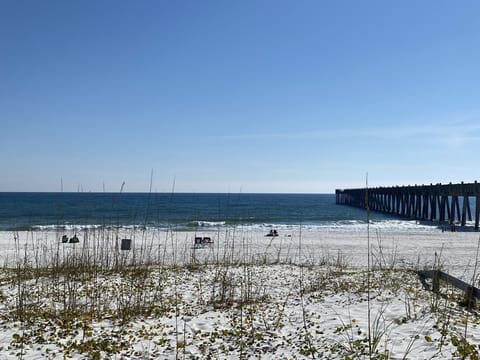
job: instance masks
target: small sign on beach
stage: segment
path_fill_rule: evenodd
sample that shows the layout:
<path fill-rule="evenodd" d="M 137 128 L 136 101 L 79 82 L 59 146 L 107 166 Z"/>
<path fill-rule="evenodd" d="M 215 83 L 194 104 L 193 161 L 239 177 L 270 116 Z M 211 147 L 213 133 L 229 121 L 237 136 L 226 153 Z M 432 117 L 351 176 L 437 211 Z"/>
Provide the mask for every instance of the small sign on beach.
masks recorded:
<path fill-rule="evenodd" d="M 121 249 L 122 251 L 127 250 L 131 250 L 132 239 L 122 239 L 121 242 Z"/>

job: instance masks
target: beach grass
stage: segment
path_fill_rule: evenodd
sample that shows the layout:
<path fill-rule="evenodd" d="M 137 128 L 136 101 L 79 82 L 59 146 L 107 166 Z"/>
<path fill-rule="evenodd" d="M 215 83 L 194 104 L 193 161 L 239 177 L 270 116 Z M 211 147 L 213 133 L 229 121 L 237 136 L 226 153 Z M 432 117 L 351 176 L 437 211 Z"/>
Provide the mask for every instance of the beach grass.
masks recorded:
<path fill-rule="evenodd" d="M 193 243 L 194 233 L 172 231 L 157 233 L 122 233 L 114 229 L 95 229 L 78 235 L 81 240 L 78 244 L 61 243 L 61 233 L 34 232 L 14 233 L 11 247 L 6 246 L 0 280 L 0 315 L 3 337 L 0 341 L 2 358 L 90 359 L 209 359 L 237 359 L 260 358 L 266 359 L 315 358 L 319 359 L 478 358 L 480 330 L 480 318 L 475 309 L 461 307 L 462 293 L 444 286 L 440 295 L 424 289 L 416 274 L 418 263 L 407 262 L 395 239 L 383 234 L 372 248 L 372 270 L 361 266 L 345 241 L 343 248 L 323 241 L 327 235 L 298 233 L 285 234 L 274 240 L 265 238 L 262 234 L 234 229 L 212 235 L 214 243 L 196 248 Z M 348 238 L 353 247 L 365 240 L 357 234 L 329 234 L 333 240 Z M 134 241 L 131 250 L 121 250 L 120 241 L 127 236 Z M 371 312 L 370 340 L 367 316 Z"/>

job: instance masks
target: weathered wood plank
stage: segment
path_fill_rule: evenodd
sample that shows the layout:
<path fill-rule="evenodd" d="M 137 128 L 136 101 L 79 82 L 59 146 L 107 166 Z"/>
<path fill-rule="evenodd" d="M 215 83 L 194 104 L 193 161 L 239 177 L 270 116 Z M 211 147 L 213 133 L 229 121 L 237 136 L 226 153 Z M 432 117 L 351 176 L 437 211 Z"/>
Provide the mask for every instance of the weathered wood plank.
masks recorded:
<path fill-rule="evenodd" d="M 423 271 L 418 271 L 418 276 L 425 278 L 434 278 L 438 273 L 438 278 L 452 285 L 460 290 L 465 291 L 472 291 L 472 296 L 480 299 L 480 289 L 473 287 L 469 284 L 440 270 L 425 270 Z"/>

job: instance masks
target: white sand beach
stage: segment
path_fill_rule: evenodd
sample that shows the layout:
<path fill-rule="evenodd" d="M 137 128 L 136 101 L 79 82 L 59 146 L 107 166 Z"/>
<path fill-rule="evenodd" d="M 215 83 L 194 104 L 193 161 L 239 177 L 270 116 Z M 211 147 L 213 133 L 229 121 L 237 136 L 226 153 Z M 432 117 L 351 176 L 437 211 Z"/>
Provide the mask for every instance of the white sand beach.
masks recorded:
<path fill-rule="evenodd" d="M 470 283 L 479 270 L 475 268 L 479 234 L 474 232 L 443 232 L 439 231 L 383 232 L 371 225 L 369 237 L 366 231 L 338 231 L 312 232 L 293 227 L 274 238 L 239 228 L 215 231 L 190 232 L 90 230 L 78 234 L 78 244 L 61 243 L 62 232 L 0 232 L 1 260 L 4 265 L 2 287 L 0 359 L 91 359 L 308 359 L 362 359 L 375 358 L 408 359 L 459 358 L 478 355 L 480 339 L 479 318 L 476 310 L 468 310 L 460 305 L 462 294 L 448 287 L 442 287 L 442 297 L 423 288 L 414 270 L 431 269 L 435 261 L 446 272 Z M 133 249 L 120 251 L 117 239 L 132 239 Z M 212 244 L 194 246 L 194 237 L 211 237 Z M 367 272 L 369 241 L 371 272 Z"/>
<path fill-rule="evenodd" d="M 33 254 L 42 259 L 49 259 L 48 253 L 81 253 L 85 251 L 113 251 L 118 240 L 125 238 L 132 239 L 132 251 L 120 253 L 126 263 L 135 258 L 167 265 L 177 264 L 184 265 L 192 262 L 205 263 L 215 263 L 228 256 L 230 262 L 265 263 L 290 263 L 298 265 L 317 265 L 338 260 L 350 268 L 363 269 L 367 268 L 367 245 L 370 241 L 372 267 L 382 267 L 412 269 L 432 268 L 436 253 L 444 269 L 453 275 L 466 280 L 471 280 L 480 233 L 474 232 L 444 232 L 433 228 L 426 231 L 423 227 L 416 231 L 384 231 L 372 225 L 367 236 L 367 229 L 350 231 L 305 231 L 299 225 L 280 232 L 278 237 L 267 237 L 265 232 L 245 230 L 238 228 L 194 232 L 170 231 L 108 230 L 90 229 L 78 232 L 80 244 L 61 244 L 60 238 L 65 233 L 52 231 L 15 232 L 0 232 L 0 263 L 11 265 L 17 251 L 23 257 L 25 251 L 30 254 L 27 261 L 35 261 Z M 195 249 L 194 236 L 211 237 L 213 244 Z"/>

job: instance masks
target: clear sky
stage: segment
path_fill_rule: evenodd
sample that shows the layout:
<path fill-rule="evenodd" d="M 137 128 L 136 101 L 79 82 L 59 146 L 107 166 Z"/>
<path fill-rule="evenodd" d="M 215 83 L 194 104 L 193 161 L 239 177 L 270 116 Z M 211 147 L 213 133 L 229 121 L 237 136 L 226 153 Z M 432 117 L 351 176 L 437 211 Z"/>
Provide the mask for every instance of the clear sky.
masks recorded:
<path fill-rule="evenodd" d="M 43 1 L 0 0 L 0 191 L 60 191 L 62 184 L 64 191 L 118 191 L 125 181 L 124 191 L 149 191 L 152 175 L 152 191 L 221 192 L 296 192 L 331 193 L 337 188 L 364 186 L 366 172 L 371 186 L 451 182 L 480 180 L 480 2 L 476 1 L 260 0 L 223 1 L 193 0 L 123 1 L 119 0 Z"/>

